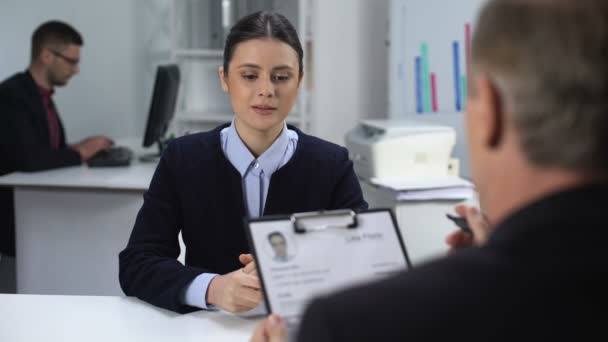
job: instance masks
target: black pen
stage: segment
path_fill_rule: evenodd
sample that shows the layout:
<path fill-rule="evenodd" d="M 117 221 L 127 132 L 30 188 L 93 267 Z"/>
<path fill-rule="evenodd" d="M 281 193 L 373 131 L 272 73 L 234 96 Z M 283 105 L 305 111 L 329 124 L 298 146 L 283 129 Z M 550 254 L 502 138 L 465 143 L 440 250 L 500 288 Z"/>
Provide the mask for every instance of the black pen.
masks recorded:
<path fill-rule="evenodd" d="M 461 217 L 448 214 L 446 214 L 446 217 L 455 223 L 459 228 L 465 232 L 472 234 L 473 234 L 473 232 L 470 227 L 466 219 L 466 218 Z"/>

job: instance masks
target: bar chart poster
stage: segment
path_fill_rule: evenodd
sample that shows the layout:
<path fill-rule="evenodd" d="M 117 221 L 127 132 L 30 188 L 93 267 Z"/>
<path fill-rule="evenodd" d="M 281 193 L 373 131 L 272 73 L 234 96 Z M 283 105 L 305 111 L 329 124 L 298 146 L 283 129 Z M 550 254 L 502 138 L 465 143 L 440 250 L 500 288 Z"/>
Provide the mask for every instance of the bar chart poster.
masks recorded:
<path fill-rule="evenodd" d="M 466 111 L 467 71 L 472 37 L 478 12 L 485 0 L 392 0 L 391 5 L 389 81 L 390 94 L 389 96 L 391 117 L 401 117 L 408 114 L 429 115 L 441 113 L 458 113 Z"/>

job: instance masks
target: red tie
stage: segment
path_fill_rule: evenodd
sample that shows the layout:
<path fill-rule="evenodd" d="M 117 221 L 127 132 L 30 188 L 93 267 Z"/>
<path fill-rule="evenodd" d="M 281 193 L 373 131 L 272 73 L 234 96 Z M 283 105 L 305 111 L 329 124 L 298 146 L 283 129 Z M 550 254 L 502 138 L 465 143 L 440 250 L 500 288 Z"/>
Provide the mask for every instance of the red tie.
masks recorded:
<path fill-rule="evenodd" d="M 54 104 L 49 97 L 49 103 L 47 107 L 47 118 L 49 129 L 50 144 L 52 148 L 57 149 L 60 145 L 60 131 L 58 119 Z"/>
<path fill-rule="evenodd" d="M 49 90 L 39 87 L 39 91 L 42 97 L 44 107 L 47 114 L 47 119 L 49 134 L 49 141 L 51 148 L 56 149 L 60 147 L 61 137 L 61 133 L 59 123 L 58 115 L 55 107 L 51 97 L 55 91 Z"/>

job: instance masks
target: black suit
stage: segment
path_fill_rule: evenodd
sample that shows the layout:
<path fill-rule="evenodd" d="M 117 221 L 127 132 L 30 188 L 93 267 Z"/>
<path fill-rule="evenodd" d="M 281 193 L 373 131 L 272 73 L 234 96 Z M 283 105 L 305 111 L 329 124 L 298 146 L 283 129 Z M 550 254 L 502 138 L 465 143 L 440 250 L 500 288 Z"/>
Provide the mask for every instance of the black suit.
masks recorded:
<path fill-rule="evenodd" d="M 608 187 L 598 186 L 576 189 L 551 195 L 518 211 L 500 224 L 484 247 L 469 249 L 413 269 L 387 280 L 351 289 L 313 301 L 305 313 L 299 333 L 298 341 L 413 341 L 528 340 L 549 341 L 561 337 L 583 340 L 591 333 L 599 333 L 601 337 L 593 339 L 607 341 L 608 331 L 604 328 L 608 322 L 608 267 L 605 204 L 608 197 Z"/>
<path fill-rule="evenodd" d="M 58 149 L 53 149 L 50 142 L 47 115 L 39 90 L 28 71 L 16 74 L 0 84 L 0 153 L 2 160 L 0 167 L 0 175 L 6 174 L 17 171 L 36 171 L 80 164 L 81 160 L 78 152 L 66 147 L 65 136 L 61 121 L 58 117 L 60 132 L 60 145 Z M 0 252 L 8 254 L 14 254 L 14 238 L 12 190 L 0 189 L 0 223 L 2 227 L 0 231 Z"/>

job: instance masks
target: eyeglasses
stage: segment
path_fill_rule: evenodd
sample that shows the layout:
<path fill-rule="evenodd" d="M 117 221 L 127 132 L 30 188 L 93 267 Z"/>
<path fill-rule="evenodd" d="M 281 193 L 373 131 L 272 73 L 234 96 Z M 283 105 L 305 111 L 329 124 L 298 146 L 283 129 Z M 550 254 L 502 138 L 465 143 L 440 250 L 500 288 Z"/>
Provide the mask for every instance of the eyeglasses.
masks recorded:
<path fill-rule="evenodd" d="M 59 52 L 52 50 L 50 50 L 54 55 L 61 58 L 71 65 L 74 66 L 75 66 L 79 64 L 79 59 L 66 56 Z"/>

